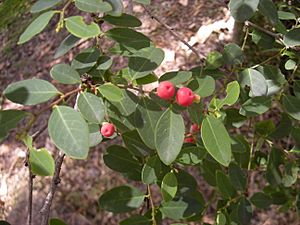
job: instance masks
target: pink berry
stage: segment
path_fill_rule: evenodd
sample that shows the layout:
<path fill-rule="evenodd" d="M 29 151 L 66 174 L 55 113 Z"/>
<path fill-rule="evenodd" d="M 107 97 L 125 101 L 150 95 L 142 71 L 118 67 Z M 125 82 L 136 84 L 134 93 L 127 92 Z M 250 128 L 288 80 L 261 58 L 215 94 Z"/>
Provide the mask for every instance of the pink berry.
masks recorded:
<path fill-rule="evenodd" d="M 171 99 L 174 96 L 175 92 L 175 88 L 173 84 L 174 83 L 172 83 L 168 81 L 162 81 L 164 82 L 160 82 L 158 87 L 157 90 L 157 95 L 161 98 L 165 100 Z"/>
<path fill-rule="evenodd" d="M 195 141 L 193 137 L 187 137 L 184 139 L 184 143 L 195 143 Z"/>
<path fill-rule="evenodd" d="M 192 124 L 191 127 L 191 132 L 196 133 L 200 130 L 200 126 L 197 124 Z"/>
<path fill-rule="evenodd" d="M 190 89 L 186 87 L 183 87 L 181 88 L 177 91 L 176 98 L 177 105 L 178 104 L 182 106 L 184 106 L 186 107 L 192 104 L 194 100 L 195 96 L 191 89 Z"/>
<path fill-rule="evenodd" d="M 109 137 L 113 135 L 115 131 L 115 129 L 114 125 L 109 123 L 104 123 L 106 124 L 103 124 L 100 131 L 103 136 L 105 137 Z"/>

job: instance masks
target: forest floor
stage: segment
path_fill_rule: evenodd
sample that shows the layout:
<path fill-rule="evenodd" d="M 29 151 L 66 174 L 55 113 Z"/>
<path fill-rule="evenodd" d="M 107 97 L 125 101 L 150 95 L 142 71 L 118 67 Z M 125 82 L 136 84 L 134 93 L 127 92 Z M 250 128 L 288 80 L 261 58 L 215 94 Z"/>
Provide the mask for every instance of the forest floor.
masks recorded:
<path fill-rule="evenodd" d="M 119 143 L 119 139 L 99 145 L 90 150 L 88 159 L 83 161 L 66 158 L 63 165 L 61 175 L 61 181 L 54 199 L 51 216 L 62 218 L 70 225 L 116 225 L 124 216 L 116 216 L 98 209 L 97 199 L 104 191 L 121 184 L 128 183 L 126 179 L 106 167 L 103 162 L 102 155 L 108 145 Z M 224 1 L 186 0 L 153 0 L 151 11 L 180 35 L 185 41 L 190 41 L 201 55 L 206 56 L 208 52 L 215 50 L 222 51 L 224 45 L 232 40 L 233 34 L 233 23 Z M 60 42 L 65 38 L 66 32 L 55 33 L 54 28 L 57 21 L 53 21 L 45 31 L 26 44 L 19 46 L 15 45 L 17 37 L 10 34 L 17 32 L 20 27 L 11 26 L 0 34 L 0 94 L 8 84 L 16 81 L 35 77 L 50 80 L 49 72 L 52 66 L 61 62 L 69 62 L 82 49 L 92 44 L 88 42 L 63 57 L 54 60 L 53 55 Z M 6 141 L 1 144 L 0 149 L 0 220 L 5 219 L 13 225 L 25 224 L 27 213 L 27 201 L 28 169 L 24 166 L 25 154 L 25 147 L 14 139 L 15 132 L 12 132 Z M 160 24 L 151 19 L 140 6 L 135 6 L 133 11 L 143 22 L 143 26 L 137 30 L 146 34 L 155 42 L 157 46 L 164 49 L 166 55 L 165 62 L 156 72 L 159 76 L 167 71 L 183 69 L 189 69 L 199 64 L 197 57 Z M 276 207 L 272 207 L 268 210 L 262 211 L 256 210 L 252 220 L 252 224 L 260 225 L 297 225 L 294 213 L 277 213 Z M 33 207 L 35 225 L 39 224 L 39 212 L 46 194 L 49 189 L 50 178 L 41 178 L 34 178 Z M 38 139 L 37 147 L 45 147 L 55 155 L 58 154 L 50 140 L 46 131 Z M 199 188 L 206 198 L 210 195 L 211 190 L 198 174 L 198 170 L 193 172 L 198 179 Z M 51 112 L 47 112 L 38 122 L 34 128 L 35 132 L 45 125 Z M 2 109 L 15 108 L 20 109 L 24 107 L 5 100 L 2 104 Z M 206 222 L 213 223 L 213 207 L 204 219 Z M 253 192 L 257 187 L 261 176 L 254 177 L 254 183 Z M 115 59 L 115 67 L 121 66 L 122 62 Z M 39 107 L 30 108 L 25 106 L 25 109 L 36 111 Z M 23 18 L 28 22 L 29 15 L 25 14 Z M 73 8 L 68 13 L 72 14 Z"/>

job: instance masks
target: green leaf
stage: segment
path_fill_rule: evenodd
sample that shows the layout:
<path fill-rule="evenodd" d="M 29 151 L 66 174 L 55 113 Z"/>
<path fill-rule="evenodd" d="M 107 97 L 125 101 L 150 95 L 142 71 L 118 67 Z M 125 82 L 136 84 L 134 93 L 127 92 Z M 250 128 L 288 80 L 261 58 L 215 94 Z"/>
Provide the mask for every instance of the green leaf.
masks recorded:
<path fill-rule="evenodd" d="M 223 172 L 218 170 L 216 173 L 216 180 L 217 186 L 220 192 L 220 193 L 224 199 L 228 199 L 233 198 L 236 194 L 235 188 L 234 187 L 231 183 L 229 179 Z"/>
<path fill-rule="evenodd" d="M 169 81 L 173 83 L 175 86 L 178 85 L 182 84 L 188 81 L 192 76 L 192 72 L 188 71 L 175 71 L 173 72 L 168 72 L 164 74 L 159 78 L 159 82 L 165 81 Z"/>
<path fill-rule="evenodd" d="M 283 41 L 287 48 L 288 47 L 292 47 L 299 46 L 300 44 L 300 37 L 299 32 L 300 34 L 300 28 L 294 28 L 292 29 L 285 34 L 283 38 Z"/>
<path fill-rule="evenodd" d="M 39 16 L 32 22 L 31 23 L 22 34 L 19 39 L 18 42 L 18 44 L 22 44 L 28 41 L 33 37 L 41 32 L 42 32 L 49 22 L 56 12 L 57 11 L 49 11 L 44 13 Z"/>
<path fill-rule="evenodd" d="M 217 161 L 221 164 L 225 166 L 228 166 L 231 160 L 231 143 L 229 135 L 226 129 L 221 121 L 213 116 L 209 115 L 203 121 L 201 129 L 201 136 L 205 147 L 210 155 Z"/>
<path fill-rule="evenodd" d="M 105 21 L 111 24 L 122 27 L 138 27 L 142 25 L 142 23 L 139 19 L 132 15 L 123 13 L 121 16 L 117 17 L 109 15 L 104 16 L 103 19 Z"/>
<path fill-rule="evenodd" d="M 120 101 L 123 99 L 123 93 L 121 89 L 113 84 L 109 83 L 105 83 L 107 84 L 104 84 L 99 87 L 98 88 L 99 91 L 107 100 L 115 102 Z"/>
<path fill-rule="evenodd" d="M 122 133 L 122 138 L 126 146 L 131 153 L 132 154 L 137 156 L 141 156 L 143 157 L 151 154 L 154 151 L 147 146 L 145 144 L 142 140 L 137 130 L 131 130 L 133 131 L 129 131 Z"/>
<path fill-rule="evenodd" d="M 293 89 L 295 95 L 299 100 L 300 98 L 300 81 L 299 80 L 295 80 L 294 82 Z"/>
<path fill-rule="evenodd" d="M 83 74 L 90 71 L 97 63 L 98 60 L 100 56 L 100 52 L 99 49 L 95 48 L 88 48 L 86 49 L 85 49 L 81 52 L 72 60 L 71 67 L 76 70 L 79 74 Z"/>
<path fill-rule="evenodd" d="M 147 160 L 147 161 L 142 170 L 142 179 L 143 183 L 147 184 L 151 184 L 157 181 L 159 178 L 160 173 L 161 169 L 162 166 L 160 161 L 158 157 L 156 155 L 151 157 Z"/>
<path fill-rule="evenodd" d="M 151 225 L 152 220 L 149 218 L 145 216 L 139 215 L 135 215 L 131 216 L 131 217 L 121 221 L 120 224 L 121 225 Z"/>
<path fill-rule="evenodd" d="M 224 50 L 223 56 L 225 63 L 229 65 L 242 64 L 243 62 L 244 57 L 242 49 L 236 44 L 232 43 L 225 45 Z"/>
<path fill-rule="evenodd" d="M 243 103 L 241 108 L 240 109 L 240 114 L 248 117 L 249 116 L 256 116 L 264 113 L 268 111 L 271 106 L 271 99 L 270 97 L 260 96 L 261 97 L 256 97 L 248 99 L 245 103 Z"/>
<path fill-rule="evenodd" d="M 51 138 L 54 144 L 64 153 L 72 158 L 79 159 L 86 159 L 88 154 L 89 148 L 89 130 L 87 124 L 81 116 L 80 113 L 69 107 L 65 106 L 58 106 L 54 108 L 54 109 L 49 119 L 48 127 L 48 131 Z"/>
<path fill-rule="evenodd" d="M 296 17 L 293 13 L 289 12 L 282 11 L 278 11 L 278 16 L 280 20 L 296 20 Z"/>
<path fill-rule="evenodd" d="M 103 122 L 105 113 L 105 107 L 101 98 L 93 94 L 86 92 L 80 94 L 78 99 L 77 104 L 79 110 L 83 116 L 87 121 L 92 123 L 99 124 Z"/>
<path fill-rule="evenodd" d="M 275 187 L 280 184 L 281 184 L 282 180 L 282 176 L 281 172 L 279 168 L 280 165 L 283 164 L 283 154 L 281 150 L 274 148 L 273 147 L 269 155 L 267 166 L 266 176 L 267 180 L 271 185 Z"/>
<path fill-rule="evenodd" d="M 195 146 L 192 146 L 188 147 L 184 147 L 180 152 L 179 156 L 178 156 L 176 161 L 181 164 L 186 165 L 195 165 L 199 164 L 204 157 L 205 157 L 207 152 L 206 151 L 204 148 Z"/>
<path fill-rule="evenodd" d="M 167 109 L 162 115 L 157 122 L 155 130 L 155 145 L 159 156 L 161 160 L 164 164 L 169 165 L 175 160 L 180 152 L 183 142 L 184 138 L 185 128 L 183 119 L 181 115 L 172 111 L 171 109 Z"/>
<path fill-rule="evenodd" d="M 285 164 L 285 168 L 282 180 L 283 185 L 286 187 L 290 187 L 297 182 L 298 174 L 300 170 L 300 169 L 295 162 L 290 162 Z"/>
<path fill-rule="evenodd" d="M 211 51 L 213 52 L 210 52 L 206 58 L 206 68 L 209 69 L 216 69 L 221 67 L 224 63 L 224 59 L 222 54 L 216 51 Z"/>
<path fill-rule="evenodd" d="M 6 137 L 8 132 L 12 129 L 16 127 L 19 122 L 25 117 L 29 114 L 28 113 L 24 111 L 16 110 L 0 110 L 0 127 L 1 125 L 0 134 L 0 141 Z"/>
<path fill-rule="evenodd" d="M 50 70 L 50 74 L 53 79 L 63 84 L 77 84 L 81 83 L 81 80 L 79 75 L 77 71 L 73 69 L 70 65 L 66 64 L 57 64 Z"/>
<path fill-rule="evenodd" d="M 190 106 L 188 107 L 188 111 L 190 118 L 193 123 L 200 124 L 202 123 L 204 117 L 203 110 L 204 110 L 203 107 L 203 103 L 199 102 L 201 103 L 194 103 Z"/>
<path fill-rule="evenodd" d="M 291 59 L 290 59 L 286 61 L 285 65 L 285 69 L 288 70 L 294 70 L 296 66 L 297 65 L 295 61 Z"/>
<path fill-rule="evenodd" d="M 258 8 L 261 13 L 274 25 L 278 22 L 278 14 L 276 5 L 274 4 L 272 0 L 259 0 L 259 3 Z"/>
<path fill-rule="evenodd" d="M 140 174 L 141 168 L 139 161 L 135 159 L 133 155 L 131 155 L 129 151 L 125 148 L 121 146 L 117 145 L 112 145 L 107 148 L 106 152 L 103 156 L 104 161 L 107 166 L 111 169 L 122 173 L 131 173 Z"/>
<path fill-rule="evenodd" d="M 213 94 L 215 89 L 215 79 L 210 76 L 206 76 L 203 78 L 196 78 L 189 82 L 187 86 L 196 94 L 200 95 L 201 97 L 205 97 L 209 96 Z"/>
<path fill-rule="evenodd" d="M 129 62 L 128 64 L 131 80 L 135 80 L 135 79 L 144 77 L 146 76 L 158 67 L 162 62 L 164 58 L 164 53 L 161 49 L 153 47 L 147 47 L 149 48 L 144 48 L 136 52 L 129 58 Z"/>
<path fill-rule="evenodd" d="M 144 77 L 136 79 L 137 80 L 133 81 L 133 85 L 135 83 L 138 85 L 143 85 L 152 83 L 157 81 L 158 79 L 156 75 L 152 73 Z"/>
<path fill-rule="evenodd" d="M 104 13 L 112 10 L 112 6 L 108 3 L 101 0 L 87 0 L 89 1 L 83 0 L 75 0 L 75 3 L 76 7 L 82 11 L 88 12 L 91 13 Z"/>
<path fill-rule="evenodd" d="M 259 136 L 266 137 L 271 133 L 272 133 L 273 130 L 274 132 L 275 126 L 272 120 L 264 120 L 266 121 L 261 121 L 256 123 L 255 126 L 255 131 Z"/>
<path fill-rule="evenodd" d="M 59 92 L 52 84 L 47 81 L 39 79 L 30 79 L 26 80 L 20 81 L 10 84 L 4 91 L 4 94 L 10 101 L 24 105 L 34 105 L 48 101 L 50 99 L 55 96 L 59 94 Z"/>
<path fill-rule="evenodd" d="M 49 225 L 67 225 L 65 222 L 58 218 L 51 218 L 49 221 Z"/>
<path fill-rule="evenodd" d="M 87 25 L 84 21 L 83 17 L 81 16 L 73 16 L 65 19 L 65 24 L 68 31 L 75 36 L 81 38 L 90 38 L 95 37 L 101 34 L 100 28 L 99 27 L 96 23 L 92 22 L 91 23 Z"/>
<path fill-rule="evenodd" d="M 151 42 L 149 38 L 143 34 L 134 30 L 127 28 L 114 28 L 109 30 L 105 33 L 107 37 L 111 38 L 112 39 L 124 47 L 131 52 L 134 51 L 148 47 L 150 47 L 150 42 Z"/>
<path fill-rule="evenodd" d="M 113 16 L 116 16 L 117 17 L 122 15 L 124 9 L 123 2 L 122 0 L 104 0 L 104 1 L 109 3 L 109 5 L 110 3 L 112 7 L 112 11 L 110 11 L 107 13 Z"/>
<path fill-rule="evenodd" d="M 252 41 L 257 45 L 263 48 L 264 49 L 269 49 L 273 48 L 273 46 L 275 42 L 275 38 L 261 31 L 257 30 L 253 30 L 252 35 L 251 33 L 252 39 Z"/>
<path fill-rule="evenodd" d="M 250 224 L 250 223 L 252 216 L 252 208 L 250 202 L 245 198 L 243 197 L 239 200 L 238 205 L 237 212 L 239 224 L 242 225 L 246 225 Z"/>
<path fill-rule="evenodd" d="M 114 188 L 104 193 L 99 199 L 99 203 L 100 207 L 108 211 L 115 213 L 120 213 L 129 212 L 138 208 L 141 206 L 144 200 L 145 196 L 141 191 L 133 187 L 129 186 L 120 186 L 115 188 Z"/>
<path fill-rule="evenodd" d="M 300 120 L 300 99 L 294 96 L 285 95 L 282 97 L 282 101 L 283 107 L 287 114 L 291 116 L 293 118 L 297 120 Z"/>
<path fill-rule="evenodd" d="M 54 173 L 55 167 L 55 163 L 53 158 L 46 148 L 44 148 L 36 150 L 37 149 L 30 149 L 29 160 L 31 168 L 32 173 L 36 175 L 45 176 L 52 176 Z"/>
<path fill-rule="evenodd" d="M 113 105 L 117 108 L 122 115 L 129 116 L 135 112 L 136 110 L 137 105 L 139 100 L 137 96 L 135 94 L 128 90 L 122 90 L 121 89 L 123 98 L 119 101 L 112 102 Z"/>
<path fill-rule="evenodd" d="M 258 193 L 254 193 L 251 197 L 250 200 L 252 204 L 256 206 L 257 208 L 264 209 L 268 208 L 272 203 L 272 200 L 270 196 L 262 192 L 256 192 Z"/>
<path fill-rule="evenodd" d="M 239 114 L 239 110 L 234 108 L 229 108 L 225 109 L 226 116 L 225 119 L 225 125 L 230 127 L 234 127 L 238 128 L 242 126 L 245 122 L 247 118 Z"/>
<path fill-rule="evenodd" d="M 238 191 L 244 191 L 246 187 L 247 181 L 247 179 L 244 173 L 240 167 L 235 163 L 231 162 L 233 163 L 230 163 L 228 173 L 229 171 L 229 177 L 230 181 L 234 188 Z"/>
<path fill-rule="evenodd" d="M 268 90 L 267 85 L 267 83 L 264 77 L 259 71 L 250 68 L 242 71 L 239 75 L 239 82 L 242 88 L 244 88 L 247 86 L 251 88 L 250 95 L 251 97 L 264 96 L 266 95 Z"/>
<path fill-rule="evenodd" d="M 60 0 L 39 0 L 33 4 L 30 10 L 31 13 L 35 13 L 40 12 L 44 10 L 48 9 L 56 5 L 62 1 Z"/>
<path fill-rule="evenodd" d="M 158 105 L 152 100 L 146 97 L 142 97 L 136 111 L 134 115 L 135 125 L 138 132 L 140 136 L 143 141 L 149 148 L 154 149 L 155 149 L 155 128 L 158 120 L 162 114 L 162 111 L 159 105 Z"/>
<path fill-rule="evenodd" d="M 276 128 L 269 136 L 273 138 L 274 139 L 279 139 L 289 135 L 290 133 L 290 127 L 292 126 L 292 122 L 288 115 L 286 113 L 282 113 L 281 115 L 281 119 L 279 124 Z"/>
<path fill-rule="evenodd" d="M 177 179 L 173 172 L 168 172 L 164 177 L 162 181 L 161 187 L 161 191 L 164 201 L 167 202 L 171 201 L 175 196 L 177 191 L 178 186 Z"/>
<path fill-rule="evenodd" d="M 231 14 L 234 18 L 235 20 L 239 22 L 243 22 L 251 18 L 254 14 L 258 7 L 259 1 L 260 0 L 250 0 L 252 1 L 244 0 L 230 0 L 229 7 Z"/>
<path fill-rule="evenodd" d="M 97 124 L 90 124 L 88 125 L 89 129 L 89 147 L 93 147 L 97 145 L 102 142 L 103 138 L 101 134 L 99 129 L 99 125 Z"/>
<path fill-rule="evenodd" d="M 134 0 L 134 1 L 145 5 L 149 5 L 151 2 L 151 0 Z"/>
<path fill-rule="evenodd" d="M 81 39 L 71 34 L 69 34 L 61 43 L 59 46 L 56 50 L 54 57 L 54 59 L 58 58 L 64 55 L 70 50 L 77 45 L 77 43 Z"/>
<path fill-rule="evenodd" d="M 217 98 L 217 108 L 221 109 L 224 105 L 228 105 L 230 106 L 232 105 L 238 100 L 240 92 L 240 87 L 238 82 L 237 81 L 233 81 L 228 84 L 227 83 L 226 92 L 227 94 L 225 98 L 221 100 L 218 100 Z"/>

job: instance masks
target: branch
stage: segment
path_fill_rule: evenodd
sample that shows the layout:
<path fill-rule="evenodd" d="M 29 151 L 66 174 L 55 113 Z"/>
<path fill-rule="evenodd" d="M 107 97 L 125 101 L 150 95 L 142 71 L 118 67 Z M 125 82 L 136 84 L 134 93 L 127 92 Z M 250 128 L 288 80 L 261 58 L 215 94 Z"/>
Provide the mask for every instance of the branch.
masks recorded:
<path fill-rule="evenodd" d="M 33 193 L 33 180 L 34 176 L 31 170 L 31 166 L 29 162 L 29 158 L 30 152 L 28 148 L 27 151 L 25 165 L 26 166 L 28 167 L 29 176 L 28 183 L 28 219 L 27 223 L 28 225 L 32 225 L 32 211 Z"/>
<path fill-rule="evenodd" d="M 60 174 L 61 168 L 65 154 L 60 154 L 56 160 L 55 166 L 55 170 L 53 178 L 51 184 L 50 190 L 46 197 L 45 201 L 40 211 L 41 217 L 42 215 L 42 220 L 41 225 L 48 225 L 48 220 L 49 218 L 51 205 L 56 191 L 57 187 L 61 180 L 60 179 Z"/>
<path fill-rule="evenodd" d="M 201 54 L 192 46 L 186 41 L 179 36 L 171 27 L 160 20 L 161 19 L 154 15 L 153 15 L 151 11 L 144 6 L 143 7 L 147 13 L 148 13 L 151 18 L 155 20 L 168 30 L 170 33 L 185 45 L 199 58 L 200 62 L 202 62 L 205 57 Z"/>

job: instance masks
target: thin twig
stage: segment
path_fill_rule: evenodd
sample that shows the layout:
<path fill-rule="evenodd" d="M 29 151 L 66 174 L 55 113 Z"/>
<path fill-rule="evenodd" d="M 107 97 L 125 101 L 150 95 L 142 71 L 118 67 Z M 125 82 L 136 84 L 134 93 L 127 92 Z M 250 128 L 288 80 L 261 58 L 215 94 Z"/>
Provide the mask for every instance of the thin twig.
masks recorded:
<path fill-rule="evenodd" d="M 51 205 L 56 191 L 57 187 L 61 180 L 60 179 L 60 174 L 61 168 L 65 154 L 61 153 L 56 160 L 55 166 L 55 170 L 53 178 L 51 184 L 50 190 L 46 197 L 46 198 L 42 207 L 40 211 L 41 217 L 42 215 L 42 220 L 41 225 L 48 225 L 48 220 L 49 218 Z"/>
<path fill-rule="evenodd" d="M 25 164 L 28 168 L 29 175 L 28 184 L 28 223 L 26 224 L 31 225 L 32 225 L 32 212 L 33 194 L 33 180 L 34 176 L 31 170 L 31 166 L 29 160 L 30 152 L 28 148 L 26 156 L 26 160 Z"/>
<path fill-rule="evenodd" d="M 148 193 L 149 198 L 151 206 L 151 215 L 152 225 L 157 225 L 155 217 L 155 206 L 152 198 L 151 189 L 150 185 L 147 185 Z"/>
<path fill-rule="evenodd" d="M 148 13 L 151 18 L 155 20 L 159 23 L 165 28 L 175 37 L 185 45 L 199 58 L 200 62 L 202 62 L 205 57 L 201 54 L 192 46 L 186 41 L 179 36 L 170 26 L 161 21 L 161 19 L 154 15 L 153 15 L 151 11 L 144 6 L 143 7 L 147 13 Z"/>

